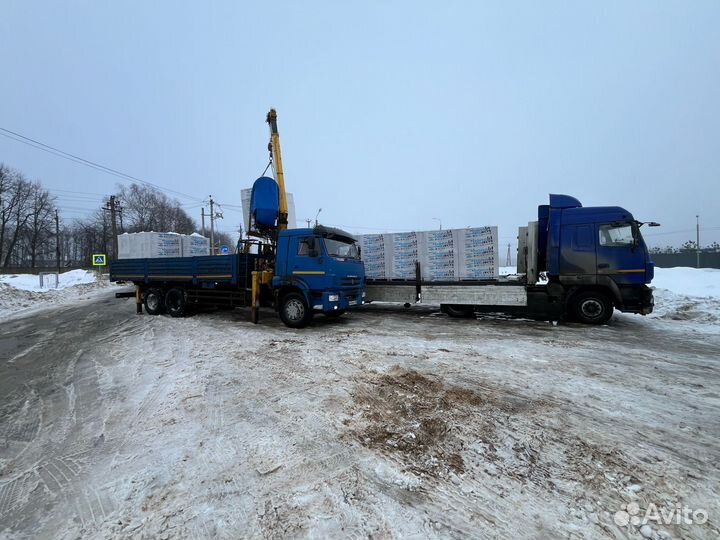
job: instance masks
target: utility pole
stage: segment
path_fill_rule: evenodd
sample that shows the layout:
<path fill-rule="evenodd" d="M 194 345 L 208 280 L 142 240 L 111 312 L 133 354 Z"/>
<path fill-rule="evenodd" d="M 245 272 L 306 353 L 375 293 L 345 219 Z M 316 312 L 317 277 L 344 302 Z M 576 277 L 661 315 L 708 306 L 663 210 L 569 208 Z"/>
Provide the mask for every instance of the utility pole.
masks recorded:
<path fill-rule="evenodd" d="M 210 210 L 210 239 L 211 255 L 215 255 L 214 240 L 214 202 L 211 195 L 209 196 Z"/>
<path fill-rule="evenodd" d="M 116 260 L 118 257 L 117 223 L 117 214 L 122 215 L 122 209 L 115 195 L 110 195 L 110 199 L 105 206 L 105 210 L 110 211 L 110 229 L 112 233 L 112 256 L 111 260 Z"/>
<path fill-rule="evenodd" d="M 696 253 L 697 259 L 696 264 L 696 268 L 700 268 L 701 263 L 700 258 L 701 258 L 700 245 L 700 234 L 699 219 L 699 215 L 696 215 Z"/>
<path fill-rule="evenodd" d="M 205 236 L 205 211 L 204 206 L 201 210 L 201 230 L 202 236 Z"/>
<path fill-rule="evenodd" d="M 217 219 L 223 219 L 223 215 L 222 212 L 215 212 L 214 207 L 216 203 L 215 202 L 210 194 L 209 200 L 210 204 L 210 237 L 211 251 L 211 255 L 215 255 L 214 232 L 214 221 Z"/>
<path fill-rule="evenodd" d="M 511 266 L 511 243 L 508 243 L 507 249 L 506 266 Z"/>
<path fill-rule="evenodd" d="M 118 241 L 117 234 L 116 211 L 116 207 L 117 203 L 115 195 L 111 195 L 108 204 L 111 216 L 111 229 L 113 238 L 112 245 L 113 249 L 113 253 L 112 260 L 116 260 L 118 257 Z"/>
<path fill-rule="evenodd" d="M 56 263 L 58 275 L 58 279 L 59 281 L 60 267 L 60 246 L 59 223 L 59 218 L 58 211 L 59 210 L 55 209 L 55 218 L 56 240 Z"/>

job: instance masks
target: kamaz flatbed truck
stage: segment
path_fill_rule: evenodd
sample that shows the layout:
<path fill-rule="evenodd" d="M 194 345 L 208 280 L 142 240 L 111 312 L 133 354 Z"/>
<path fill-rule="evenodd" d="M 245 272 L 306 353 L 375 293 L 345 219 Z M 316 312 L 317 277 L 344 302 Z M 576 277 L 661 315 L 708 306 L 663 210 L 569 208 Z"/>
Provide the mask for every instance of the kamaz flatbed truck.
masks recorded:
<path fill-rule="evenodd" d="M 121 259 L 110 263 L 110 281 L 132 282 L 136 287 L 136 297 L 148 314 L 155 315 L 166 312 L 173 317 L 182 317 L 190 307 L 205 305 L 232 308 L 242 306 L 253 308 L 253 320 L 257 323 L 257 306 L 274 306 L 279 312 L 280 317 L 287 326 L 299 328 L 308 324 L 315 313 L 322 313 L 330 317 L 335 317 L 363 303 L 364 269 L 354 237 L 340 230 L 320 226 L 315 228 L 289 229 L 278 232 L 276 244 L 259 246 L 261 253 L 238 253 L 231 255 L 164 258 Z M 259 303 L 253 304 L 253 291 Z M 259 277 L 253 285 L 253 273 Z"/>
<path fill-rule="evenodd" d="M 400 302 L 409 305 L 417 303 L 439 305 L 442 311 L 453 317 L 470 317 L 476 312 L 499 312 L 557 320 L 571 319 L 590 324 L 603 324 L 611 318 L 614 309 L 625 312 L 648 314 L 652 312 L 654 303 L 652 291 L 648 286 L 654 276 L 654 268 L 640 230 L 643 223 L 635 220 L 631 213 L 620 207 L 585 207 L 575 198 L 564 195 L 550 195 L 549 205 L 538 206 L 538 220 L 520 228 L 518 239 L 518 272 L 516 276 L 480 281 L 422 281 L 419 265 L 414 280 L 367 280 L 366 301 Z"/>

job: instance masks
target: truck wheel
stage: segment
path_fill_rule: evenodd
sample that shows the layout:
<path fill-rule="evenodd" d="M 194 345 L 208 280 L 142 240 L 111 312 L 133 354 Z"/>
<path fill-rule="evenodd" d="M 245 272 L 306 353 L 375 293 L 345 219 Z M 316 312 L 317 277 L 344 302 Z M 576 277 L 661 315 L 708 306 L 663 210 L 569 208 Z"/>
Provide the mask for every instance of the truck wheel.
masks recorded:
<path fill-rule="evenodd" d="M 601 292 L 593 291 L 579 292 L 573 299 L 571 306 L 571 315 L 578 321 L 585 324 L 604 324 L 610 319 L 613 313 L 613 304 L 606 295 Z"/>
<path fill-rule="evenodd" d="M 472 306 L 462 305 L 454 305 L 443 304 L 441 307 L 441 311 L 449 316 L 453 318 L 470 318 L 474 316 L 474 310 Z"/>
<path fill-rule="evenodd" d="M 165 311 L 165 307 L 164 296 L 162 290 L 157 288 L 150 288 L 145 294 L 144 305 L 146 312 L 150 315 L 159 315 Z"/>
<path fill-rule="evenodd" d="M 312 313 L 303 295 L 296 293 L 288 293 L 282 299 L 279 314 L 281 319 L 286 326 L 293 328 L 301 328 L 307 325 L 312 318 Z"/>
<path fill-rule="evenodd" d="M 165 297 L 165 306 L 168 313 L 173 317 L 181 317 L 185 314 L 186 306 L 185 291 L 180 288 L 171 288 L 167 293 Z"/>

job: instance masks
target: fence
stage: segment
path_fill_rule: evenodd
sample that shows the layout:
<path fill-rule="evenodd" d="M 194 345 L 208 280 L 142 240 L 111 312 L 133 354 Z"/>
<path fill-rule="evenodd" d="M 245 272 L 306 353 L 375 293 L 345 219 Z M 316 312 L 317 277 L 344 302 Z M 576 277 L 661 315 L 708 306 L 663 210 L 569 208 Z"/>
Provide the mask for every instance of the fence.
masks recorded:
<path fill-rule="evenodd" d="M 650 254 L 651 259 L 657 267 L 663 268 L 684 267 L 697 267 L 697 252 L 693 251 L 688 251 L 677 253 Z M 720 252 L 700 252 L 700 268 L 713 268 L 720 269 Z"/>

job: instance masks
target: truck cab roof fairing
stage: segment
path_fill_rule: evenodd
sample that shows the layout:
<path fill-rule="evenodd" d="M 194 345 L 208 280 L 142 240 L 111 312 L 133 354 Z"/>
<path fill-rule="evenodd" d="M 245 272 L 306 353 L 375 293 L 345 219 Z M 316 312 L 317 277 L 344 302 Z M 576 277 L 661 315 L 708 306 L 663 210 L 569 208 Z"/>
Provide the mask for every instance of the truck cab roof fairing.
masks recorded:
<path fill-rule="evenodd" d="M 579 200 L 571 196 L 566 195 L 562 194 L 549 194 L 550 208 L 557 208 L 561 209 L 570 208 L 578 208 L 583 207 Z"/>
<path fill-rule="evenodd" d="M 353 242 L 357 242 L 358 240 L 355 236 L 340 229 L 319 225 L 314 228 L 314 232 L 323 236 L 327 238 L 335 238 L 341 240 L 345 240 Z"/>

